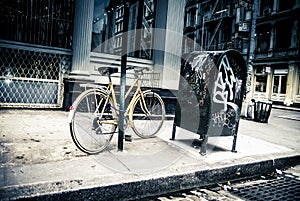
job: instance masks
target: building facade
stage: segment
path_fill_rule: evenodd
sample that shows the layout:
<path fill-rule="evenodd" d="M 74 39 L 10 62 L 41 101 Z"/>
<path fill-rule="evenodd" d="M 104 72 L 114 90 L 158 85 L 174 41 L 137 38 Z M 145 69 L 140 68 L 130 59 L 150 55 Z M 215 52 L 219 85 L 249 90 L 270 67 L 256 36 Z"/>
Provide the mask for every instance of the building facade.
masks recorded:
<path fill-rule="evenodd" d="M 253 0 L 238 0 L 234 1 L 228 0 L 215 0 L 211 1 L 199 0 L 186 0 L 185 17 L 185 24 L 184 33 L 186 37 L 183 43 L 183 54 L 187 54 L 193 51 L 224 51 L 230 49 L 235 49 L 241 53 L 246 61 L 248 61 L 254 50 L 251 46 L 253 47 L 253 40 L 251 40 L 251 36 L 253 33 L 252 27 L 253 19 L 253 7 L 254 3 Z M 247 87 L 247 91 L 250 91 L 251 85 L 251 68 L 249 68 L 249 62 L 247 62 L 248 72 Z"/>
<path fill-rule="evenodd" d="M 284 1 L 282 0 L 238 0 L 234 1 L 220 0 L 209 1 L 199 0 L 188 0 L 186 4 L 185 13 L 185 24 L 184 33 L 187 37 L 183 43 L 183 53 L 188 53 L 192 51 L 203 50 L 210 51 L 231 49 L 235 49 L 241 52 L 247 62 L 248 72 L 249 73 L 247 85 L 249 98 L 253 98 L 257 100 L 270 100 L 281 104 L 290 105 L 294 103 L 299 103 L 299 83 L 299 62 L 300 58 L 299 45 L 300 41 L 299 24 L 299 0 Z"/>
<path fill-rule="evenodd" d="M 299 69 L 300 55 L 300 32 L 299 28 L 300 10 L 300 1 L 298 0 L 285 1 L 281 0 L 260 0 L 257 9 L 256 34 L 256 47 L 253 61 L 252 86 L 251 90 L 253 99 L 265 99 L 285 104 L 289 106 L 295 103 L 300 103 L 300 73 Z"/>
<path fill-rule="evenodd" d="M 151 79 L 155 79 L 155 88 L 175 88 L 178 84 L 180 65 L 184 11 L 184 0 L 120 0 L 116 1 L 102 0 L 68 0 L 58 1 L 48 0 L 44 1 L 32 0 L 0 0 L 1 13 L 0 50 L 1 67 L 0 80 L 0 107 L 36 107 L 40 108 L 59 107 L 67 108 L 81 91 L 87 87 L 86 83 L 98 85 L 106 83 L 106 78 L 100 77 L 97 68 L 111 65 L 120 67 L 124 13 L 124 6 L 129 6 L 128 41 L 128 65 L 149 67 L 154 72 Z M 117 79 L 115 84 L 119 84 Z"/>
<path fill-rule="evenodd" d="M 128 65 L 135 66 L 146 66 L 153 70 L 151 77 L 153 87 L 164 89 L 178 89 L 182 55 L 198 50 L 217 51 L 222 50 L 235 49 L 241 52 L 247 63 L 249 78 L 247 85 L 250 98 L 270 100 L 288 105 L 295 103 L 300 103 L 299 36 L 299 14 L 300 0 L 291 0 L 287 2 L 282 0 L 214 0 L 210 1 L 202 0 L 95 0 L 65 0 L 59 1 L 47 0 L 43 1 L 33 0 L 0 0 L 0 25 L 4 28 L 0 29 L 0 107 L 68 107 L 79 93 L 86 88 L 86 83 L 101 85 L 107 81 L 99 77 L 98 68 L 111 65 L 120 66 L 124 25 L 124 6 L 128 6 L 129 10 L 127 51 L 128 55 Z"/>
<path fill-rule="evenodd" d="M 242 1 L 218 0 L 209 1 L 199 0 L 188 0 L 186 4 L 185 21 L 185 25 L 184 34 L 188 37 L 184 43 L 184 53 L 188 53 L 195 50 L 200 50 L 213 51 L 220 50 L 235 49 L 246 55 L 248 53 L 249 43 L 250 28 L 252 16 L 252 11 L 253 1 L 248 0 Z M 194 43 L 188 42 L 190 38 Z"/>

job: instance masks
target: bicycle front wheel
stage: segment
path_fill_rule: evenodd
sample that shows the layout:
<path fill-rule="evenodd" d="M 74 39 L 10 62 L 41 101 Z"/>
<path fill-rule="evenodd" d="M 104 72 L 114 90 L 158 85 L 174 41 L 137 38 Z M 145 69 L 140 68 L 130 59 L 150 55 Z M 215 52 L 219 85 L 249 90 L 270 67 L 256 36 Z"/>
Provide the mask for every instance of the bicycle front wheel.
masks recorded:
<path fill-rule="evenodd" d="M 109 144 L 115 131 L 117 126 L 116 122 L 116 115 L 115 111 L 111 107 L 112 100 L 104 93 L 100 91 L 96 90 L 89 90 L 82 93 L 76 100 L 73 105 L 73 110 L 72 119 L 70 125 L 70 129 L 72 138 L 77 147 L 82 151 L 89 154 L 95 154 L 100 152 L 106 148 Z"/>
<path fill-rule="evenodd" d="M 134 131 L 139 137 L 146 138 L 153 137 L 159 131 L 163 124 L 165 117 L 165 106 L 163 101 L 159 95 L 155 93 L 150 91 L 150 92 L 143 93 L 143 96 L 139 96 L 133 105 L 132 118 L 133 127 L 132 127 Z"/>

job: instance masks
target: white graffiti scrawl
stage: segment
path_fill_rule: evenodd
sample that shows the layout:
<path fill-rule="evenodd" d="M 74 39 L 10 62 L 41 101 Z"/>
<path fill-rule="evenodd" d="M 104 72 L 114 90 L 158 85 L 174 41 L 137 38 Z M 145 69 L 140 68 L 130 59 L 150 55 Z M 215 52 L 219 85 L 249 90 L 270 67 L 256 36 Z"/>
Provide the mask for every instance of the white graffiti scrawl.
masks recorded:
<path fill-rule="evenodd" d="M 222 58 L 219 68 L 219 71 L 224 72 L 225 76 L 225 82 L 229 87 L 229 95 L 230 95 L 229 99 L 232 100 L 233 100 L 234 96 L 234 91 L 233 93 L 234 87 L 234 83 L 236 83 L 236 79 L 234 75 L 233 70 L 230 65 L 228 59 L 226 55 Z"/>
<path fill-rule="evenodd" d="M 234 89 L 236 81 L 232 68 L 230 66 L 228 59 L 226 55 L 223 56 L 219 66 L 219 72 L 214 87 L 213 100 L 216 104 L 217 103 L 223 104 L 224 108 L 223 106 L 224 111 L 227 111 L 228 107 L 228 105 L 232 107 L 233 109 L 237 111 L 238 110 L 238 106 L 234 103 L 234 98 L 235 92 L 234 94 L 235 89 Z M 224 80 L 223 77 L 223 73 L 224 75 Z"/>

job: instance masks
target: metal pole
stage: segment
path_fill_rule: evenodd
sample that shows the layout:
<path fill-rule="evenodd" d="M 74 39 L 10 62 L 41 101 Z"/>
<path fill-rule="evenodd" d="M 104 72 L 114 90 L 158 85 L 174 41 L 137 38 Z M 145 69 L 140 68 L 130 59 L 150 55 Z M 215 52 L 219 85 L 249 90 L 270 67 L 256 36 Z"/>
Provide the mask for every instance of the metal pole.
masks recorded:
<path fill-rule="evenodd" d="M 254 0 L 253 3 L 251 10 L 252 8 L 252 16 L 250 28 L 250 40 L 248 52 L 248 59 L 247 63 L 248 67 L 248 75 L 247 82 L 250 82 L 248 83 L 251 87 L 251 83 L 252 65 L 252 61 L 254 58 L 254 53 L 256 45 L 256 41 L 255 37 L 256 31 L 256 23 L 258 8 L 258 0 Z"/>
<path fill-rule="evenodd" d="M 253 3 L 251 10 L 252 8 L 252 16 L 250 28 L 250 37 L 249 52 L 249 56 L 248 60 L 251 61 L 253 58 L 253 54 L 255 50 L 255 39 L 256 27 L 256 23 L 258 6 L 258 2 L 257 1 L 259 0 L 254 0 Z"/>
<path fill-rule="evenodd" d="M 122 46 L 121 65 L 121 70 L 120 89 L 120 96 L 119 105 L 120 103 L 119 112 L 119 120 L 118 124 L 119 128 L 118 137 L 118 151 L 123 151 L 124 128 L 124 123 L 125 103 L 125 95 L 126 79 L 126 75 L 127 55 L 127 43 L 128 33 L 129 11 L 129 4 L 128 0 L 126 0 L 124 3 L 123 27 L 122 40 Z"/>
<path fill-rule="evenodd" d="M 202 30 L 201 43 L 201 47 L 203 51 L 204 49 L 204 29 L 205 17 L 203 14 L 202 21 Z"/>

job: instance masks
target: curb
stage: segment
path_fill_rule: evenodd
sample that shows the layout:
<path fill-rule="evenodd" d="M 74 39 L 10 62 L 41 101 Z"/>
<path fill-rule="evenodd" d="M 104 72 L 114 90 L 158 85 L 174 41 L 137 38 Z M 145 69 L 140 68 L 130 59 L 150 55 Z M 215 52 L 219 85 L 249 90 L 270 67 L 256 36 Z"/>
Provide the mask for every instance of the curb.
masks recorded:
<path fill-rule="evenodd" d="M 275 105 L 273 103 L 272 108 L 284 110 L 295 111 L 300 112 L 300 108 L 287 106 Z"/>
<path fill-rule="evenodd" d="M 65 181 L 50 183 L 44 183 L 20 186 L 13 186 L 4 188 L 0 190 L 0 200 L 56 200 L 101 200 L 136 200 L 147 197 L 160 195 L 193 188 L 198 187 L 202 187 L 219 183 L 224 183 L 230 180 L 234 180 L 252 178 L 261 175 L 271 173 L 277 169 L 281 169 L 293 166 L 300 163 L 300 155 L 294 155 L 296 156 L 281 157 L 273 159 L 264 160 L 257 162 L 227 166 L 215 169 L 199 170 L 188 173 L 150 179 L 110 185 L 105 186 L 81 187 L 80 180 Z M 51 193 L 46 192 L 52 189 Z M 67 185 L 69 189 L 65 189 Z"/>

